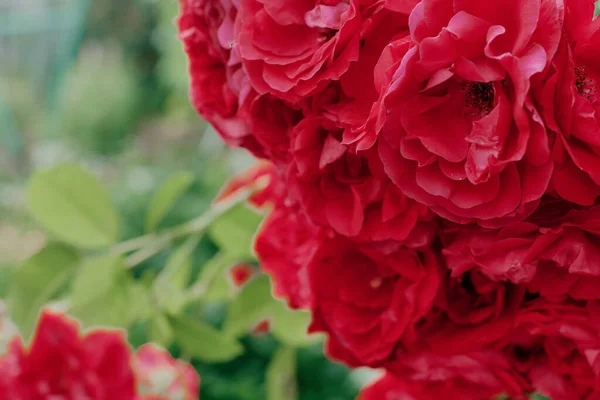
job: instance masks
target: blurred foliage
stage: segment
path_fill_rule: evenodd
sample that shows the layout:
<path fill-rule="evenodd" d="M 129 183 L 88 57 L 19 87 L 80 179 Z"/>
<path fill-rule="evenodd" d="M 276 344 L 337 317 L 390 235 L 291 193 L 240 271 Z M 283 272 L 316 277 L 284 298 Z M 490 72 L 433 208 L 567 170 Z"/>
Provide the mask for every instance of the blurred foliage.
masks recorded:
<path fill-rule="evenodd" d="M 86 151 L 100 155 L 107 155 L 119 153 L 123 150 L 127 137 L 134 133 L 136 118 L 137 87 L 132 75 L 123 63 L 119 54 L 113 54 L 102 51 L 90 52 L 81 58 L 68 76 L 62 93 L 61 104 L 62 116 L 58 134 L 68 140 L 72 141 Z"/>
<path fill-rule="evenodd" d="M 154 187 L 144 210 L 145 228 L 151 232 L 124 240 L 120 234 L 121 216 L 105 188 L 90 171 L 70 162 L 35 171 L 26 186 L 27 207 L 31 216 L 48 235 L 49 241 L 41 250 L 13 269 L 5 298 L 8 311 L 25 339 L 30 336 L 40 309 L 52 303 L 79 319 L 86 326 L 113 326 L 129 329 L 131 342 L 136 346 L 149 342 L 156 342 L 171 350 L 173 354 L 191 360 L 203 378 L 202 399 L 240 400 L 353 399 L 358 390 L 358 383 L 350 380 L 347 369 L 326 359 L 322 353 L 322 336 L 307 335 L 309 317 L 306 312 L 292 310 L 273 297 L 270 279 L 260 271 L 251 249 L 253 236 L 264 216 L 245 205 L 249 192 L 242 190 L 227 200 L 207 206 L 201 215 L 179 224 L 166 223 L 179 200 L 191 189 L 194 176 L 189 173 L 176 173 Z M 241 262 L 252 266 L 252 278 L 241 286 L 232 281 L 230 267 Z M 269 321 L 270 330 L 263 332 L 253 330 L 263 321 Z"/>

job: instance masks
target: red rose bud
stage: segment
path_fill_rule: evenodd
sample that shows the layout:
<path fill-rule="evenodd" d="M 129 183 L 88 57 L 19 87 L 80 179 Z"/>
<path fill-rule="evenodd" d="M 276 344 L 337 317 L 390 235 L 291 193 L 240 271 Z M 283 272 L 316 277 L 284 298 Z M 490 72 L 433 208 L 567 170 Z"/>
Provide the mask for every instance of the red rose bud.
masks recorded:
<path fill-rule="evenodd" d="M 240 287 L 244 285 L 254 274 L 256 270 L 252 265 L 245 263 L 241 263 L 231 267 L 229 271 L 229 275 L 232 281 L 236 287 Z"/>
<path fill-rule="evenodd" d="M 271 329 L 271 323 L 269 319 L 264 319 L 258 323 L 252 328 L 250 334 L 256 336 L 260 336 L 265 335 L 269 333 Z"/>

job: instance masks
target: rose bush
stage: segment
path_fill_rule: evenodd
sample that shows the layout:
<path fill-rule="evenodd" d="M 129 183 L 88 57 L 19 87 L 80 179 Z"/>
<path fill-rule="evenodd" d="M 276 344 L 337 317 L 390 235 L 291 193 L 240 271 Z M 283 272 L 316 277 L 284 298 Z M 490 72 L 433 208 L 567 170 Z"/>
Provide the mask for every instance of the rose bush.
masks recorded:
<path fill-rule="evenodd" d="M 350 365 L 377 367 L 388 371 L 384 378 L 363 392 L 361 399 L 491 398 L 504 393 L 519 400 L 536 391 L 557 399 L 600 399 L 597 308 L 600 297 L 600 223 L 597 199 L 600 194 L 600 102 L 595 89 L 600 75 L 600 19 L 594 19 L 593 0 L 308 0 L 285 2 L 272 0 L 208 1 L 181 0 L 183 16 L 180 25 L 191 65 L 192 100 L 230 145 L 245 147 L 271 162 L 272 184 L 257 194 L 262 208 L 272 210 L 256 237 L 255 248 L 262 269 L 273 277 L 275 294 L 286 299 L 289 306 L 312 311 L 311 331 L 327 332 L 327 354 Z M 243 128 L 223 129 L 223 119 L 240 122 Z M 202 84 L 213 72 L 220 78 Z"/>

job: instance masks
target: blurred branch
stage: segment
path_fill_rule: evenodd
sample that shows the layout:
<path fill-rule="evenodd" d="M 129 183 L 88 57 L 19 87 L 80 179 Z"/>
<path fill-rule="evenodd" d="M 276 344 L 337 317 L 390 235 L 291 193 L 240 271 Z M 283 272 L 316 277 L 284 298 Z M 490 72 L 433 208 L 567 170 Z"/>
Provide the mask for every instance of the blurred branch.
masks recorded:
<path fill-rule="evenodd" d="M 119 243 L 110 250 L 111 254 L 121 255 L 134 252 L 126 258 L 126 264 L 129 268 L 133 268 L 161 251 L 169 246 L 175 239 L 194 234 L 201 234 L 216 220 L 234 207 L 246 201 L 255 193 L 265 188 L 268 183 L 268 178 L 257 180 L 255 183 L 244 190 L 240 190 L 236 195 L 229 199 L 212 204 L 211 208 L 195 219 L 160 232 L 142 236 Z"/>

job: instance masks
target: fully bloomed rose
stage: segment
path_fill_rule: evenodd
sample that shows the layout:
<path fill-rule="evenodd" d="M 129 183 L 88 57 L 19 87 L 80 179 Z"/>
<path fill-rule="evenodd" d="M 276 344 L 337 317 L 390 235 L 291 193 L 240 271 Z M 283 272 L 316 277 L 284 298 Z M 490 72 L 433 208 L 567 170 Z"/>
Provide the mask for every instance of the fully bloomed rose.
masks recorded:
<path fill-rule="evenodd" d="M 308 266 L 311 287 L 313 294 L 313 320 L 311 331 L 322 331 L 329 334 L 327 348 L 330 356 L 354 366 L 364 365 L 378 366 L 390 358 L 405 335 L 412 335 L 416 325 L 431 309 L 440 284 L 440 274 L 438 262 L 434 254 L 428 250 L 419 251 L 400 247 L 384 253 L 367 247 L 361 248 L 345 238 L 335 238 L 324 241 Z"/>
<path fill-rule="evenodd" d="M 446 246 L 444 250 L 448 266 L 454 276 L 459 276 L 467 271 L 477 271 L 494 281 L 509 281 L 525 285 L 530 292 L 557 299 L 562 299 L 568 296 L 574 299 L 600 299 L 600 242 L 598 238 L 600 231 L 600 207 L 594 207 L 587 209 L 569 211 L 562 215 L 554 215 L 548 219 L 546 208 L 551 208 L 550 212 L 563 208 L 565 204 L 551 202 L 547 207 L 538 210 L 530 220 L 497 230 L 474 227 L 453 229 L 445 234 Z"/>
<path fill-rule="evenodd" d="M 134 356 L 134 367 L 137 381 L 139 396 L 135 400 L 170 400 L 174 399 L 183 400 L 198 400 L 199 396 L 199 391 L 200 379 L 194 368 L 189 364 L 172 358 L 167 351 L 152 344 L 147 344 L 140 347 L 136 352 Z"/>
<path fill-rule="evenodd" d="M 194 107 L 207 121 L 213 125 L 228 145 L 245 147 L 260 157 L 267 157 L 276 160 L 285 159 L 289 145 L 286 132 L 299 118 L 298 112 L 271 96 L 259 96 L 251 85 L 241 63 L 238 50 L 236 46 L 235 22 L 238 15 L 239 2 L 230 0 L 180 0 L 181 16 L 179 20 L 180 36 L 189 59 L 189 69 L 191 84 L 190 94 Z"/>
<path fill-rule="evenodd" d="M 508 338 L 510 344 L 508 351 L 516 368 L 529 379 L 538 392 L 555 400 L 595 400 L 600 398 L 600 305 L 596 300 L 587 304 L 583 302 L 571 302 L 555 303 L 540 299 L 521 311 L 515 331 Z"/>
<path fill-rule="evenodd" d="M 598 52 L 600 45 L 600 19 L 594 19 L 594 0 L 565 0 L 565 22 L 558 51 L 553 59 L 543 86 L 537 93 L 538 101 L 543 109 L 542 113 L 549 129 L 557 136 L 553 148 L 553 158 L 556 163 L 552 179 L 552 187 L 561 197 L 572 202 L 583 205 L 592 205 L 600 193 L 600 98 L 597 92 L 597 86 L 600 82 L 600 56 Z"/>
<path fill-rule="evenodd" d="M 409 21 L 413 44 L 389 60 L 397 66 L 388 89 L 382 93 L 385 97 L 385 122 L 380 133 L 379 150 L 387 173 L 406 195 L 428 206 L 442 217 L 461 223 L 475 222 L 487 226 L 505 225 L 512 221 L 522 219 L 534 211 L 548 186 L 553 169 L 550 138 L 531 92 L 532 77 L 546 69 L 558 48 L 564 12 L 559 2 L 552 0 L 508 0 L 483 2 L 478 0 L 422 0 L 412 12 Z"/>
<path fill-rule="evenodd" d="M 329 82 L 339 80 L 358 59 L 363 34 L 372 21 L 373 16 L 382 9 L 383 2 L 376 0 L 300 0 L 284 3 L 274 0 L 242 0 L 239 30 L 239 48 L 242 59 L 253 86 L 260 93 L 269 93 L 291 102 L 297 102 L 312 94 L 324 89 Z M 413 3 L 406 1 L 399 1 L 399 3 Z"/>
<path fill-rule="evenodd" d="M 99 330 L 92 331 L 80 336 L 75 322 L 62 315 L 44 311 L 41 316 L 30 349 L 25 349 L 19 338 L 12 341 L 6 355 L 0 359 L 0 399 L 5 400 L 74 399 L 107 400 L 135 400 L 135 380 L 130 361 L 130 351 L 124 336 L 121 332 L 115 332 Z"/>

